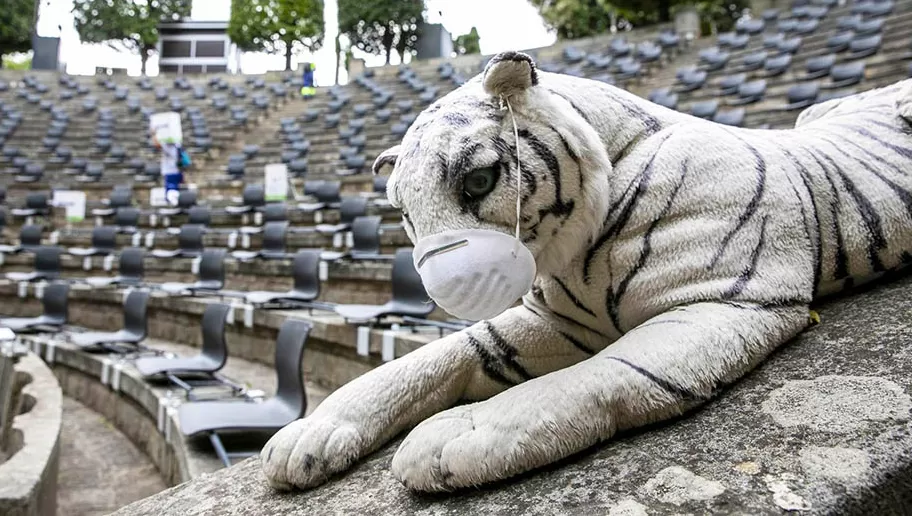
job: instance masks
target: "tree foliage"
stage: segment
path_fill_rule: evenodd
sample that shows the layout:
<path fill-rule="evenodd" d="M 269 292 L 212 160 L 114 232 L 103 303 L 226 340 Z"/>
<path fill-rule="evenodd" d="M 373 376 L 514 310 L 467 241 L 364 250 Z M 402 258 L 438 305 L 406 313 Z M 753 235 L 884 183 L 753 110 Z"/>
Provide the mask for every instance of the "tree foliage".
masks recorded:
<path fill-rule="evenodd" d="M 425 6 L 423 0 L 338 0 L 340 33 L 347 35 L 353 46 L 367 53 L 386 56 L 386 63 L 389 64 L 392 52 L 396 50 L 403 58 L 406 53 L 413 52 L 418 41 L 420 24 L 423 20 Z"/>
<path fill-rule="evenodd" d="M 4 54 L 27 51 L 31 49 L 31 35 L 35 19 L 35 0 L 1 0 L 0 5 L 0 66 L 2 66 L 2 58 Z"/>
<path fill-rule="evenodd" d="M 670 21 L 675 9 L 686 5 L 695 7 L 703 22 L 717 27 L 721 30 L 728 30 L 739 16 L 746 5 L 746 0 L 529 0 L 538 10 L 546 24 L 555 31 L 560 39 L 575 39 L 599 35 L 610 31 L 612 19 L 618 28 L 635 27 Z"/>
<path fill-rule="evenodd" d="M 177 21 L 190 15 L 192 0 L 74 0 L 73 12 L 76 28 L 83 42 L 96 43 L 107 43 L 116 48 L 121 47 L 138 54 L 141 59 L 143 75 L 146 71 L 146 63 L 151 53 L 155 50 L 159 39 L 158 28 L 159 23 Z"/>
<path fill-rule="evenodd" d="M 454 47 L 458 55 L 473 54 L 481 54 L 480 45 L 480 38 L 476 27 L 473 26 L 469 33 L 458 36 L 454 41 Z"/>
<path fill-rule="evenodd" d="M 309 52 L 315 52 L 322 47 L 325 33 L 323 0 L 232 0 L 228 34 L 239 49 L 246 51 L 261 51 L 271 53 L 284 53 L 286 60 L 286 70 L 291 70 L 291 58 L 294 52 L 303 48 Z"/>

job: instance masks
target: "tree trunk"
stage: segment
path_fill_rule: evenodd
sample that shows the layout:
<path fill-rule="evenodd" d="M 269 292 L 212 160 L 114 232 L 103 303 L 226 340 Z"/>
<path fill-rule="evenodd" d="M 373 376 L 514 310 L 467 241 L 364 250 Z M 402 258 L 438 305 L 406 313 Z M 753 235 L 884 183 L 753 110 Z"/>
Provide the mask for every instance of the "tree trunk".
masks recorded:
<path fill-rule="evenodd" d="M 341 55 L 340 42 L 338 33 L 334 40 L 335 54 L 336 59 L 335 64 L 335 71 L 334 84 L 337 85 L 339 84 L 339 71 L 341 64 Z"/>
<path fill-rule="evenodd" d="M 291 43 L 286 42 L 285 57 L 285 71 L 290 71 L 292 70 L 291 66 L 292 52 L 293 47 Z"/>
<path fill-rule="evenodd" d="M 394 45 L 390 44 L 386 46 L 385 63 L 386 65 L 390 65 L 391 59 L 391 55 L 393 46 Z"/>
<path fill-rule="evenodd" d="M 658 5 L 659 22 L 662 23 L 671 22 L 671 16 L 670 12 L 671 8 L 671 0 L 659 0 Z"/>
<path fill-rule="evenodd" d="M 147 73 L 146 71 L 147 69 L 148 51 L 146 47 L 142 47 L 140 51 L 141 65 L 141 75 L 145 77 Z"/>

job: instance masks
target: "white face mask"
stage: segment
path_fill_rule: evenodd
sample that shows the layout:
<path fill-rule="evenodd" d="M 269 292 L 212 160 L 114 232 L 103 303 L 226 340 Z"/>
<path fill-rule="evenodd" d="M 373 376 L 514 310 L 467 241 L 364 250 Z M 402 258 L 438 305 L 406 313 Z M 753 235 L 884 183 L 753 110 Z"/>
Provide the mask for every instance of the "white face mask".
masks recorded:
<path fill-rule="evenodd" d="M 509 102 L 503 99 L 511 113 L 517 145 L 517 188 L 515 237 L 496 231 L 481 229 L 469 229 L 448 231 L 422 238 L 416 244 L 413 254 L 415 266 L 429 295 L 439 306 L 456 317 L 471 320 L 480 320 L 494 317 L 510 307 L 531 288 L 536 274 L 535 260 L 528 248 L 519 240 L 521 207 L 521 176 L 518 129 Z"/>

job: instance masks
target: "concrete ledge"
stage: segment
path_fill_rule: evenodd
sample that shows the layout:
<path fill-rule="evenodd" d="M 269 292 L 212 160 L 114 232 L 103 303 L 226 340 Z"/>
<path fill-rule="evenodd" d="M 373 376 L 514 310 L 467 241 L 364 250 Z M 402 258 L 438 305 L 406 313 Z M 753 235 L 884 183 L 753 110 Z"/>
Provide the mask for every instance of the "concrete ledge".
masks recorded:
<path fill-rule="evenodd" d="M 820 310 L 822 322 L 773 354 L 763 365 L 703 407 L 677 420 L 623 435 L 555 465 L 500 484 L 443 496 L 417 496 L 410 493 L 388 473 L 396 442 L 374 454 L 349 473 L 320 488 L 284 496 L 268 489 L 256 458 L 217 473 L 171 489 L 121 509 L 120 515 L 242 514 L 246 515 L 301 514 L 596 514 L 625 515 L 666 514 L 782 514 L 793 510 L 805 514 L 909 514 L 912 510 L 912 399 L 912 324 L 909 308 L 912 277 L 908 277 L 824 305 Z"/>
<path fill-rule="evenodd" d="M 13 419 L 13 430 L 21 439 L 21 446 L 7 461 L 0 464 L 0 514 L 8 516 L 43 515 L 53 516 L 56 511 L 56 498 L 59 455 L 59 442 L 62 413 L 62 396 L 60 386 L 48 367 L 36 355 L 28 354 L 18 360 L 15 370 L 25 383 L 20 390 L 18 407 L 19 415 Z"/>

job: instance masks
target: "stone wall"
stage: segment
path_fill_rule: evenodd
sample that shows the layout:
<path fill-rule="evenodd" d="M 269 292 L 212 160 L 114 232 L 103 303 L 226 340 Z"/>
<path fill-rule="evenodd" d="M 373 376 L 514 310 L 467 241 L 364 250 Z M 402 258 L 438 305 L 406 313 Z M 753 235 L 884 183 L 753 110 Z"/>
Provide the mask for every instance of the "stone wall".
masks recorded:
<path fill-rule="evenodd" d="M 15 416 L 7 433 L 6 450 L 12 454 L 4 461 L 0 461 L 0 514 L 7 516 L 56 515 L 56 493 L 62 408 L 62 395 L 60 387 L 52 373 L 38 356 L 26 354 L 17 361 L 12 385 L 14 386 L 12 400 L 7 409 Z"/>

